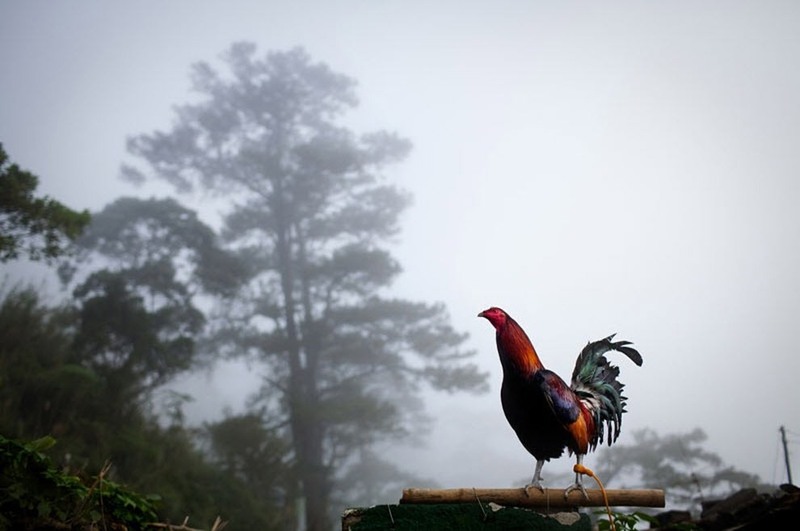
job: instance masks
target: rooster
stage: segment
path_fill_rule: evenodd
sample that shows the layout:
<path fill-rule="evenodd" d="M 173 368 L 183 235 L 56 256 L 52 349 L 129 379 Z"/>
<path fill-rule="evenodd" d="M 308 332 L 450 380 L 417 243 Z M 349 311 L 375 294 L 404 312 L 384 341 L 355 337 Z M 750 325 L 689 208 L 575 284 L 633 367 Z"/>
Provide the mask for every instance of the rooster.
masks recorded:
<path fill-rule="evenodd" d="M 588 497 L 582 482 L 582 475 L 576 471 L 582 468 L 583 456 L 602 442 L 606 435 L 609 446 L 618 438 L 627 398 L 621 394 L 624 386 L 618 379 L 619 368 L 609 363 L 604 354 L 613 350 L 623 353 L 638 366 L 642 366 L 642 356 L 626 341 L 613 342 L 614 335 L 598 341 L 588 343 L 578 356 L 569 387 L 556 373 L 544 368 L 528 336 L 518 323 L 502 309 L 493 306 L 477 315 L 486 318 L 495 328 L 498 353 L 503 369 L 501 401 L 505 416 L 524 447 L 537 460 L 533 480 L 525 487 L 526 493 L 531 488 L 543 489 L 541 471 L 545 461 L 561 456 L 565 448 L 577 458 L 575 483 L 565 489 L 565 498 L 573 490 L 578 489 Z"/>

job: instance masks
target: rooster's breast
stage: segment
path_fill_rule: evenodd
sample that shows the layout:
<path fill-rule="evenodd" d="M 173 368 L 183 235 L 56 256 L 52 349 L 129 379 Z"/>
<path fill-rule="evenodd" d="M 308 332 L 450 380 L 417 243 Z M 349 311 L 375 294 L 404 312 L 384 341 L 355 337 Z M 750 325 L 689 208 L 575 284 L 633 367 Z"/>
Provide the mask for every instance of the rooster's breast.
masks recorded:
<path fill-rule="evenodd" d="M 501 402 L 507 420 L 516 433 L 523 446 L 538 460 L 547 460 L 561 456 L 567 443 L 568 433 L 557 420 L 539 387 L 529 378 L 510 377 L 505 375 L 501 390 Z"/>

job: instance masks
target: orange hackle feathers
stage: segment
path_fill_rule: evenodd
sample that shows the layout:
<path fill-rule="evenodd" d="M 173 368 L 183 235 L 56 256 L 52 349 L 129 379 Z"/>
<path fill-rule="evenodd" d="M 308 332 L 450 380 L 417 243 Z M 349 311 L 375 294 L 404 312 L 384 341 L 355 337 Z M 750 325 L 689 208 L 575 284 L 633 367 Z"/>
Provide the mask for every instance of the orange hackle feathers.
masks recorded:
<path fill-rule="evenodd" d="M 497 333 L 496 338 L 499 355 L 503 364 L 510 363 L 519 371 L 525 374 L 531 374 L 544 367 L 531 341 L 526 333 L 518 323 L 501 309 L 496 307 L 492 307 L 477 315 L 487 319 L 495 328 Z"/>

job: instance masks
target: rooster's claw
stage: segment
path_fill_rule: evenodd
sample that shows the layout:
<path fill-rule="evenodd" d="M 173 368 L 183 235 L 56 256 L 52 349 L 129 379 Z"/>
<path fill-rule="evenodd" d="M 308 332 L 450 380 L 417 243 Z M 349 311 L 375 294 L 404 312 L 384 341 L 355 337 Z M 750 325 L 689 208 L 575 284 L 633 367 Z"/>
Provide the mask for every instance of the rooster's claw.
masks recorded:
<path fill-rule="evenodd" d="M 524 489 L 526 496 L 530 497 L 529 490 L 533 488 L 540 490 L 544 495 L 545 491 L 545 487 L 542 485 L 541 481 L 537 481 L 528 484 L 524 486 Z"/>
<path fill-rule="evenodd" d="M 590 498 L 586 490 L 581 482 L 577 482 L 567 487 L 564 491 L 564 496 L 566 500 L 570 493 L 574 490 L 580 490 L 586 500 L 589 500 Z"/>

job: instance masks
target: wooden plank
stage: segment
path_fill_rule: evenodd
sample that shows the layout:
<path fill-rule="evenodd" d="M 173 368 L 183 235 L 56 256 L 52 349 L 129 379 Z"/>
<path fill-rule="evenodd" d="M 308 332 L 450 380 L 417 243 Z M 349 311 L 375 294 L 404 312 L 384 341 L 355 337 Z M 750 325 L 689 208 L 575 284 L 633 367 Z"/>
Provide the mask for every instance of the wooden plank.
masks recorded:
<path fill-rule="evenodd" d="M 527 491 L 521 488 L 515 489 L 460 488 L 451 489 L 408 488 L 403 490 L 400 504 L 434 504 L 475 503 L 479 500 L 481 504 L 492 502 L 500 505 L 545 508 L 586 507 L 595 507 L 606 506 L 600 489 L 587 489 L 588 499 L 578 490 L 572 491 L 566 499 L 563 489 L 545 489 L 544 492 L 534 488 Z M 609 506 L 665 507 L 664 491 L 656 489 L 606 489 Z"/>

